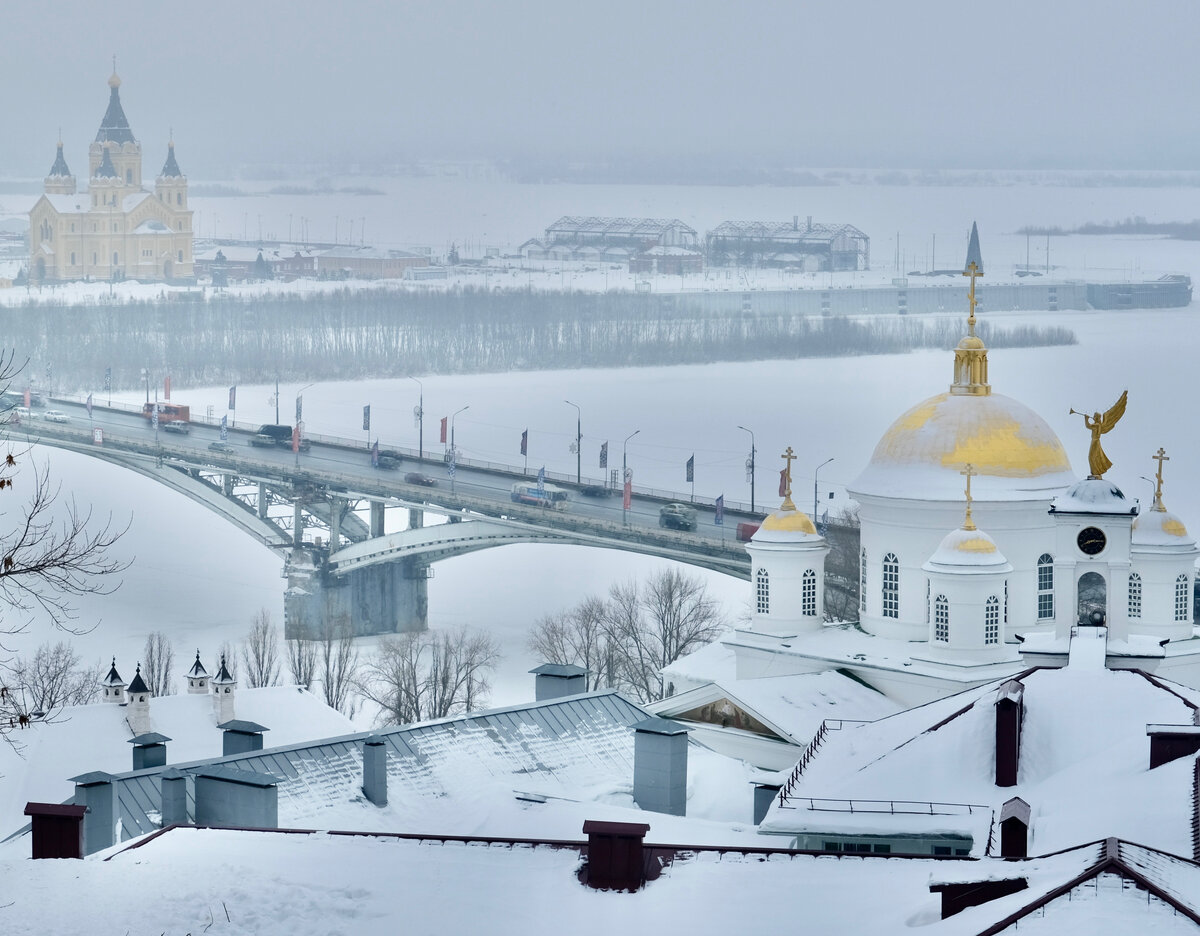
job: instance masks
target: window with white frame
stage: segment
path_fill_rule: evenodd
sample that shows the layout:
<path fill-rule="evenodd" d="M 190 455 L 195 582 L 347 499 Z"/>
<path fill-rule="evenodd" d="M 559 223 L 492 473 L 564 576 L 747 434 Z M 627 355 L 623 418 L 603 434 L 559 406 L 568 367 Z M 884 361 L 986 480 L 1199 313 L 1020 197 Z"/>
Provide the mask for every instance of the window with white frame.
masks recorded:
<path fill-rule="evenodd" d="M 817 587 L 815 571 L 809 568 L 802 576 L 802 615 L 815 618 L 817 611 Z"/>
<path fill-rule="evenodd" d="M 938 595 L 934 603 L 934 640 L 942 643 L 949 642 L 949 608 L 946 596 Z"/>
<path fill-rule="evenodd" d="M 1142 581 L 1139 573 L 1133 573 L 1129 576 L 1128 591 L 1128 613 L 1130 618 L 1141 618 L 1142 614 Z"/>
<path fill-rule="evenodd" d="M 860 610 L 860 615 L 866 613 L 867 587 L 867 553 L 865 547 L 860 550 L 860 602 L 859 606 Z"/>
<path fill-rule="evenodd" d="M 1175 621 L 1180 622 L 1189 620 L 1189 603 L 1188 599 L 1189 595 L 1189 583 L 1187 574 L 1181 574 L 1176 578 L 1175 593 Z"/>
<path fill-rule="evenodd" d="M 1054 618 L 1053 573 L 1053 557 L 1048 554 L 1042 554 L 1039 558 L 1037 564 L 1037 581 L 1038 585 L 1037 606 L 1039 620 L 1046 620 Z"/>
<path fill-rule="evenodd" d="M 996 596 L 990 596 L 985 605 L 985 644 L 991 645 L 999 643 L 1000 603 Z"/>
<path fill-rule="evenodd" d="M 761 567 L 756 574 L 756 611 L 760 614 L 769 614 L 769 580 L 767 571 Z"/>
<path fill-rule="evenodd" d="M 888 553 L 884 558 L 882 565 L 882 617 L 898 618 L 898 600 L 899 570 L 898 559 L 894 553 Z"/>

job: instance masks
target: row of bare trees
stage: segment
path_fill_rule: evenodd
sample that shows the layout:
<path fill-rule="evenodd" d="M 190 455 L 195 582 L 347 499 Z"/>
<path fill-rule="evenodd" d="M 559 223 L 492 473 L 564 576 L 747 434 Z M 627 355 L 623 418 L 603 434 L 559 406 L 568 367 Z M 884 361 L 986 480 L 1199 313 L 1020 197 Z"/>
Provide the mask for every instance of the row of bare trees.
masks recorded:
<path fill-rule="evenodd" d="M 643 581 L 612 585 L 606 598 L 588 597 L 572 608 L 542 618 L 531 628 L 527 643 L 531 652 L 543 662 L 576 665 L 587 668 L 589 689 L 616 688 L 627 691 L 643 702 L 658 700 L 668 693 L 661 670 L 681 657 L 711 642 L 726 625 L 718 608 L 701 579 L 670 567 Z"/>

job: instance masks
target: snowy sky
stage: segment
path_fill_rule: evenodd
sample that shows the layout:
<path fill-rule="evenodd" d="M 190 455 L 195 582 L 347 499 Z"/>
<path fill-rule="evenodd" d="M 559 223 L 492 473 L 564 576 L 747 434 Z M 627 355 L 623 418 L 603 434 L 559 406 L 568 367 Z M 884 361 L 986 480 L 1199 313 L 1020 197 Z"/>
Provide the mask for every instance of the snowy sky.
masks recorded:
<path fill-rule="evenodd" d="M 55 4 L 15 4 L 5 11 L 5 73 L 23 89 L 9 96 L 6 123 L 22 130 L 0 137 L 0 174 L 42 175 L 49 167 L 59 126 L 77 167 L 105 109 L 112 54 L 116 55 L 126 113 L 149 154 L 157 154 L 173 125 L 186 173 L 215 175 L 246 164 L 368 162 L 427 157 L 613 160 L 632 164 L 846 166 L 1099 167 L 1186 168 L 1200 159 L 1200 138 L 1182 131 L 1200 66 L 1191 44 L 1200 24 L 1200 5 L 1188 1 L 1016 0 L 990 7 L 953 0 L 835 4 L 682 2 L 567 4 L 554 0 L 417 3 L 358 0 L 344 4 L 299 0 L 248 4 L 214 0 L 186 16 L 171 4 L 118 0 L 98 16 L 95 3 L 65 0 Z"/>

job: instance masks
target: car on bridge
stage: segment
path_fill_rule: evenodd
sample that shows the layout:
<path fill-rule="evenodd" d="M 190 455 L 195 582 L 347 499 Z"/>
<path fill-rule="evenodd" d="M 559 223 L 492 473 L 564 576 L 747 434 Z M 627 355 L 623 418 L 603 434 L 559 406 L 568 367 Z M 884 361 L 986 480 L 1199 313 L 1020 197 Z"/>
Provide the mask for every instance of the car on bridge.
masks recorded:
<path fill-rule="evenodd" d="M 70 421 L 70 417 L 64 412 L 59 410 L 48 410 L 44 415 L 44 417 L 47 421 L 59 423 L 67 423 Z"/>
<path fill-rule="evenodd" d="M 251 436 L 249 445 L 259 447 L 268 447 L 273 448 L 277 445 L 276 440 L 273 436 L 261 433 Z"/>
<path fill-rule="evenodd" d="M 374 459 L 375 467 L 384 470 L 395 470 L 399 468 L 402 460 L 400 454 L 392 450 L 379 451 L 377 458 Z"/>
<path fill-rule="evenodd" d="M 437 484 L 436 480 L 428 476 L 418 472 L 410 472 L 405 475 L 404 480 L 408 483 L 428 487 L 435 487 Z"/>
<path fill-rule="evenodd" d="M 230 442 L 220 440 L 209 443 L 208 450 L 224 454 L 236 454 L 236 449 Z"/>
<path fill-rule="evenodd" d="M 161 425 L 162 431 L 180 434 L 186 434 L 190 433 L 190 423 L 179 420 L 165 421 Z"/>
<path fill-rule="evenodd" d="M 686 531 L 694 531 L 696 527 L 696 514 L 693 508 L 686 504 L 680 503 L 670 503 L 663 506 L 660 510 L 659 523 L 660 527 L 676 529 Z"/>

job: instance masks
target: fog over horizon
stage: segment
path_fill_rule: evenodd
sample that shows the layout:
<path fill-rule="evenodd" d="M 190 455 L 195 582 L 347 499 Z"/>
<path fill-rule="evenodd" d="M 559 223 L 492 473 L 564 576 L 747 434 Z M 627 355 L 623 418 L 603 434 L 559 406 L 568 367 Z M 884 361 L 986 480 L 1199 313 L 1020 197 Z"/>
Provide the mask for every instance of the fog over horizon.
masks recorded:
<path fill-rule="evenodd" d="M 6 8 L 7 133 L 0 140 L 0 177 L 40 178 L 49 169 L 60 130 L 69 167 L 78 175 L 105 109 L 114 54 L 125 112 L 153 174 L 173 128 L 180 165 L 193 181 L 234 178 L 263 170 L 384 173 L 427 160 L 484 160 L 531 181 L 579 171 L 633 180 L 753 181 L 758 169 L 807 167 L 1186 170 L 1200 166 L 1200 137 L 1188 119 L 1200 69 L 1192 38 L 1200 31 L 1200 5 L 1182 0 L 1148 0 L 1142 3 L 1016 0 L 992 7 L 940 0 L 904 5 L 875 0 L 855 5 L 760 2 L 734 7 L 713 2 L 612 3 L 586 7 L 553 2 L 400 4 L 386 2 L 238 4 L 221 0 L 190 7 L 127 1 L 103 6 L 66 0 L 57 4 Z"/>

